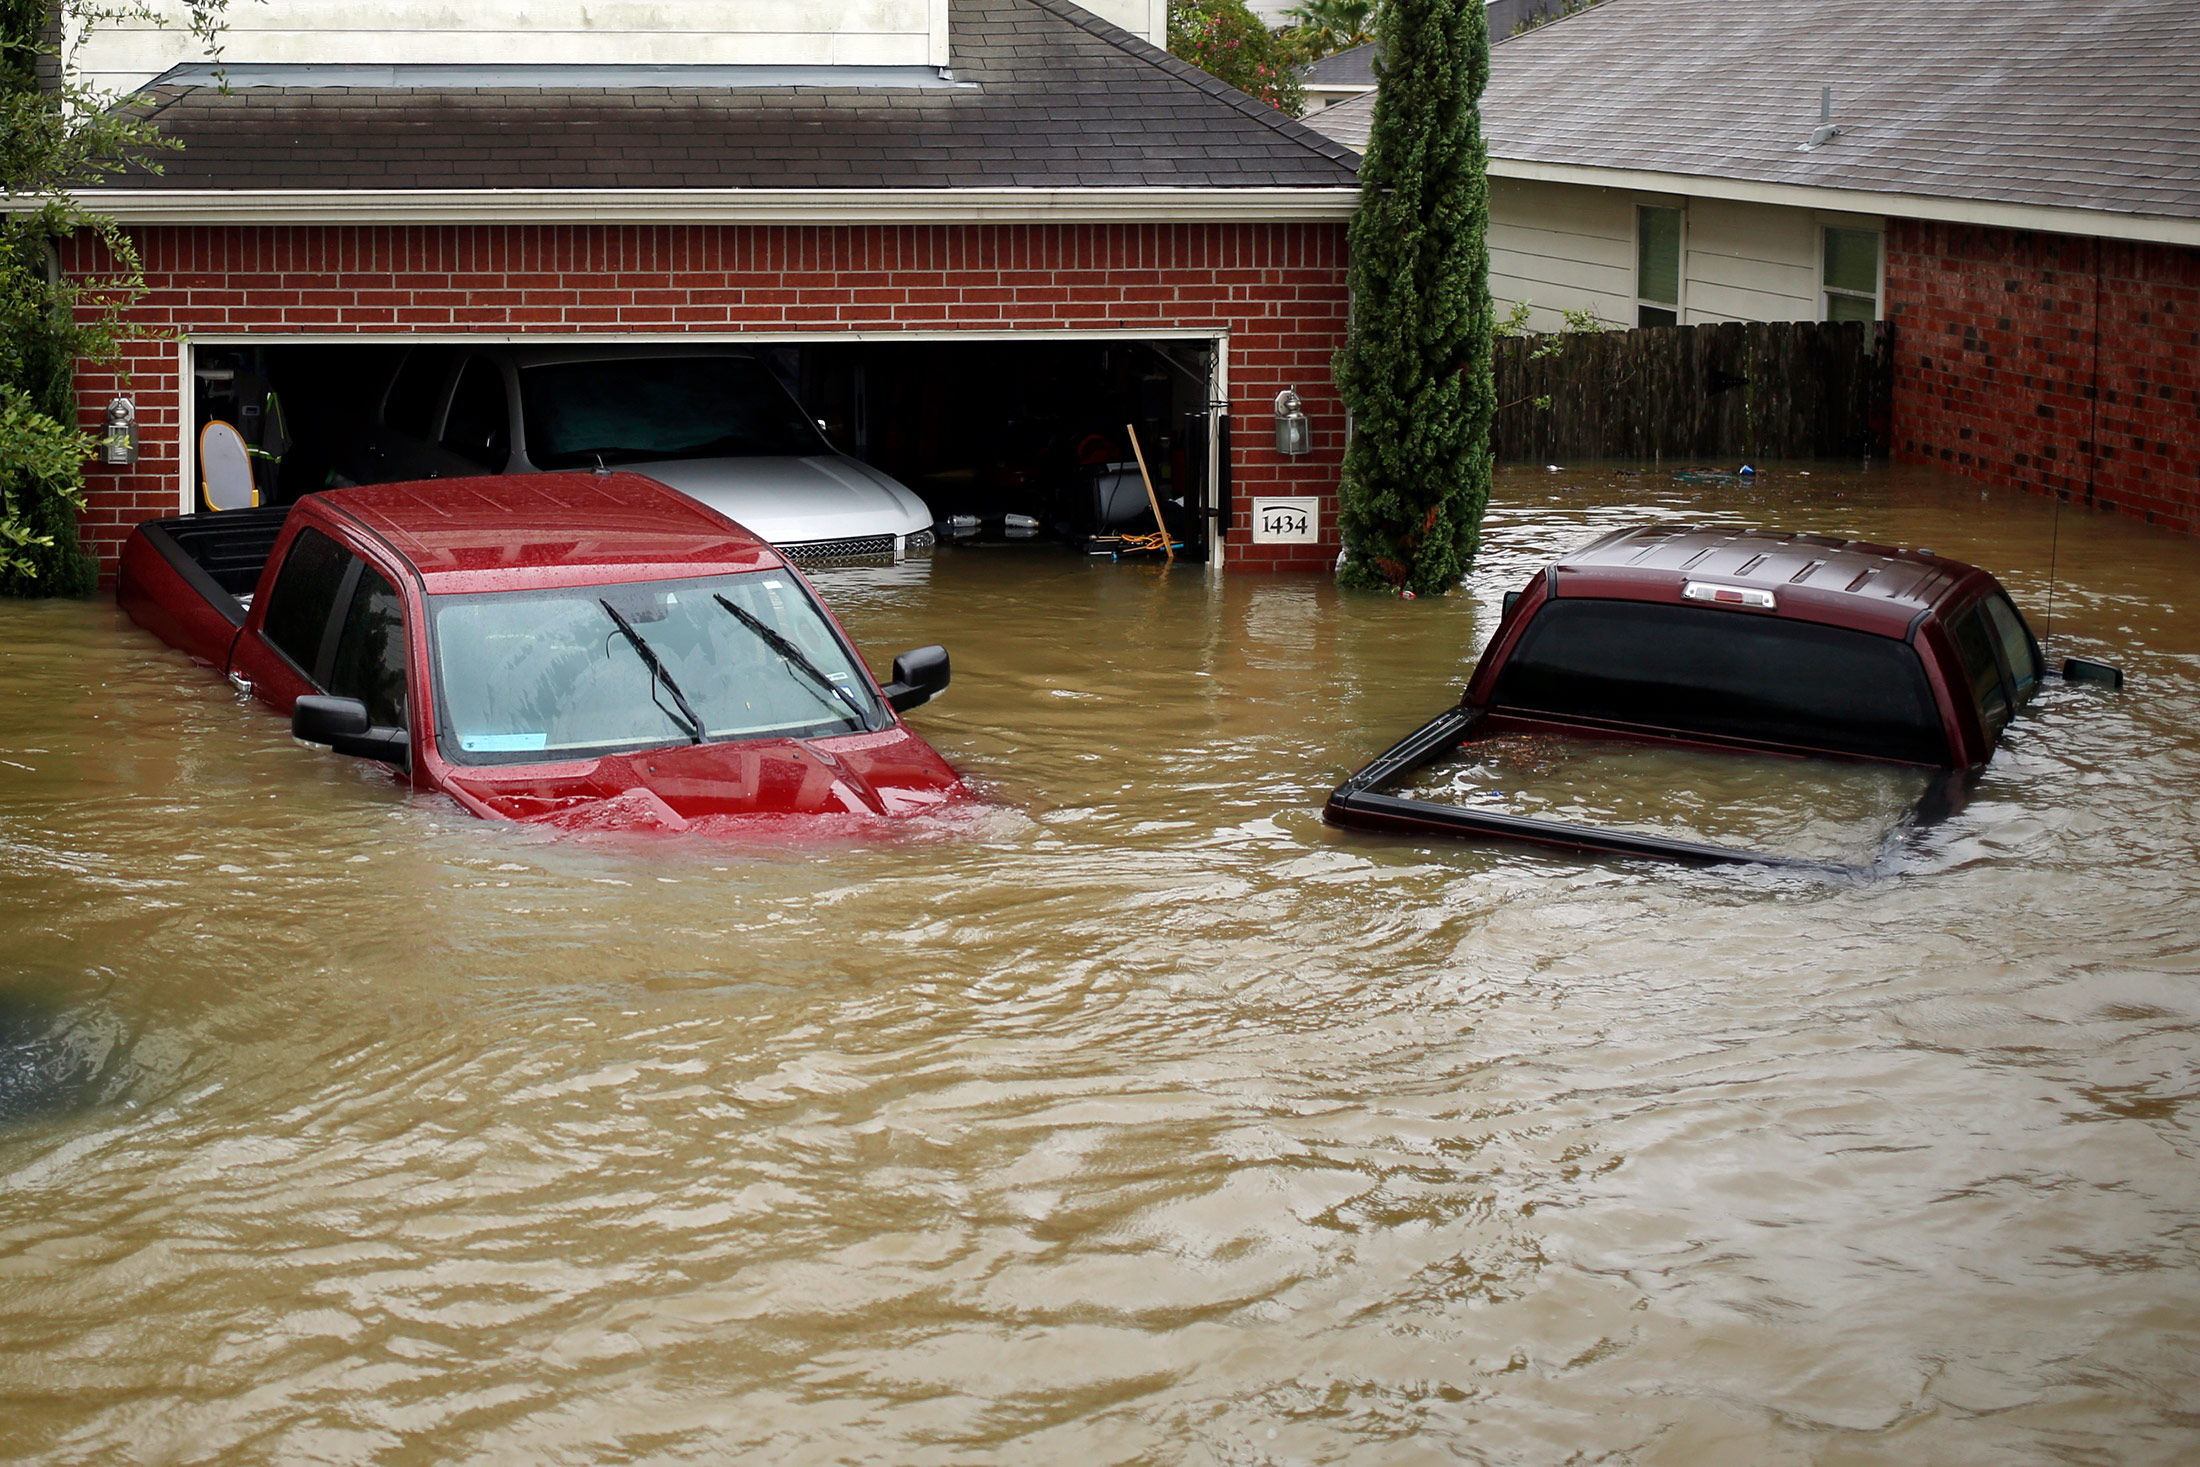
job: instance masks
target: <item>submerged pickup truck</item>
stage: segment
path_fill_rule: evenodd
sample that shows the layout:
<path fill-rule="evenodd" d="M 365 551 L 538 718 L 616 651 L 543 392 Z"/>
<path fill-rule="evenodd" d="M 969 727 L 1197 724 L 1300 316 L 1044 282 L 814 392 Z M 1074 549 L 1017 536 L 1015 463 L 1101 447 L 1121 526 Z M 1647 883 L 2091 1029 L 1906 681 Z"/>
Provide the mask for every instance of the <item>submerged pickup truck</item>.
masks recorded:
<path fill-rule="evenodd" d="M 621 828 L 679 828 L 714 816 L 905 817 L 969 797 L 953 770 L 898 718 L 948 685 L 949 659 L 937 646 L 904 654 L 882 688 L 801 576 L 773 548 L 723 516 L 638 474 L 558 473 L 355 487 L 306 496 L 293 505 L 183 516 L 138 525 L 123 549 L 116 596 L 131 619 L 291 719 L 296 737 L 389 764 L 416 789 L 442 791 L 480 817 Z"/>
<path fill-rule="evenodd" d="M 1569 850 L 1684 861 L 1823 866 L 1824 862 L 1394 793 L 1414 773 L 1482 744 L 1519 736 L 1903 765 L 1932 773 L 1912 815 L 1948 808 L 1965 777 L 1985 764 L 2007 724 L 2047 675 L 2034 636 L 1993 575 L 1929 552 L 1814 536 L 1656 525 L 1607 534 L 1550 565 L 1506 599 L 1504 616 L 1458 702 L 1351 776 L 1331 794 L 1323 814 L 1333 824 L 1370 830 L 1516 840 Z M 2063 676 L 2122 685 L 2115 668 L 2072 659 Z"/>

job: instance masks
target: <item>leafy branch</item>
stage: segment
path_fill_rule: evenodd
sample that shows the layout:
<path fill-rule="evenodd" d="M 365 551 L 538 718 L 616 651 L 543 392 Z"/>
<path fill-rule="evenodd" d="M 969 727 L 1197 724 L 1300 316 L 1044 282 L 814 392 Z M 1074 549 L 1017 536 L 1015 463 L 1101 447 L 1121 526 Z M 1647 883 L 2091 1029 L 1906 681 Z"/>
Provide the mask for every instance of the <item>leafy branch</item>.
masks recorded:
<path fill-rule="evenodd" d="M 1168 51 L 1218 79 L 1294 118 L 1303 112 L 1304 100 L 1296 62 L 1275 32 L 1270 31 L 1238 0 L 1170 0 L 1168 15 Z"/>
<path fill-rule="evenodd" d="M 1516 302 L 1497 328 L 1500 336 L 1527 338 L 1531 344 L 1525 356 L 1530 361 L 1546 360 L 1560 355 L 1566 348 L 1570 338 L 1585 334 L 1599 334 L 1609 329 L 1591 308 L 1559 307 L 1563 324 L 1558 332 L 1540 333 L 1527 329 L 1534 303 L 1524 299 Z M 1500 412 L 1527 402 L 1538 411 L 1549 411 L 1552 398 L 1546 394 L 1519 398 L 1497 405 Z"/>
<path fill-rule="evenodd" d="M 84 211 L 70 193 L 130 167 L 158 172 L 157 155 L 175 146 L 159 134 L 136 99 L 117 100 L 86 84 L 63 53 L 64 36 L 79 44 L 96 26 L 124 18 L 157 19 L 145 3 L 118 5 L 89 0 L 0 0 L 0 403 L 0 595 L 86 595 L 94 584 L 94 570 L 79 547 L 75 514 L 83 508 L 83 470 L 93 439 L 77 430 L 76 367 L 113 361 L 133 329 L 126 314 L 147 289 L 136 244 L 113 220 Z M 188 0 L 186 25 L 211 57 L 215 55 L 227 0 Z M 60 268 L 60 247 L 73 241 L 80 256 L 102 262 L 93 272 L 74 279 Z"/>

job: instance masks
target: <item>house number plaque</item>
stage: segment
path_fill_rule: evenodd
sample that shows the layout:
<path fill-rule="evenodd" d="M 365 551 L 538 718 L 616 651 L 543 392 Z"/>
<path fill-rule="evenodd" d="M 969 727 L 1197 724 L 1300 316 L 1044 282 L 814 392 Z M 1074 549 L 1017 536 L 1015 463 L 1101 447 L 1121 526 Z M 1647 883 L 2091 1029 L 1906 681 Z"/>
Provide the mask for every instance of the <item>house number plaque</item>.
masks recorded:
<path fill-rule="evenodd" d="M 1312 496 L 1294 497 L 1260 497 L 1252 500 L 1252 544 L 1283 543 L 1316 543 L 1318 539 L 1318 499 Z"/>

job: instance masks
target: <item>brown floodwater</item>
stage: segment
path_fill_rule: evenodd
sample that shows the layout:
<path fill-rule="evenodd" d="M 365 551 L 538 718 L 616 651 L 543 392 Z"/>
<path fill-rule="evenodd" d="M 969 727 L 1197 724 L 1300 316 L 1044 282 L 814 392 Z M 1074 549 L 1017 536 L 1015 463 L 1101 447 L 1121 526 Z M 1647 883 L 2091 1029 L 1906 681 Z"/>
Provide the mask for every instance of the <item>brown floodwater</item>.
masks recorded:
<path fill-rule="evenodd" d="M 482 822 L 319 749 L 99 604 L 0 604 L 0 1456 L 44 1463 L 1091 1463 L 2170 1464 L 2200 1459 L 2200 543 L 1933 475 L 1811 465 L 1740 483 L 1608 470 L 1505 473 L 1468 595 L 1415 602 L 1010 547 L 817 578 L 873 661 L 935 639 L 954 652 L 955 686 L 912 720 L 987 796 L 975 818 L 890 841 L 747 846 L 674 837 L 579 838 Z M 1902 836 L 1874 879 L 1676 868 L 1331 831 L 1317 817 L 1331 784 L 1452 699 L 1508 588 L 1591 533 L 1642 518 L 1766 523 L 1920 545 L 1994 568 L 2040 628 L 2052 545 L 2059 563 L 2050 651 L 2121 662 L 2129 692 L 2049 686 L 1952 819 Z M 1608 799 L 1701 827 L 1843 844 L 1901 802 L 1880 783 L 1774 782 L 1759 768 L 1673 760 L 1669 803 L 1599 771 Z M 1499 787 L 1561 808 L 1557 778 Z"/>

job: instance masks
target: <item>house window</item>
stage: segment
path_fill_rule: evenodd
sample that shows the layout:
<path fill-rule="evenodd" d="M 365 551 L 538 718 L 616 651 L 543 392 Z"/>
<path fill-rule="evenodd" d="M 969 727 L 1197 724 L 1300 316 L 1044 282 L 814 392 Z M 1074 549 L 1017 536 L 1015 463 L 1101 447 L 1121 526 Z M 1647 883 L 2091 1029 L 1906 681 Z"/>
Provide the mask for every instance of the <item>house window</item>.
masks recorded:
<path fill-rule="evenodd" d="M 1828 227 L 1823 232 L 1824 320 L 1874 322 L 1879 316 L 1880 235 L 1872 231 Z"/>
<path fill-rule="evenodd" d="M 1638 326 L 1665 326 L 1678 324 L 1681 294 L 1682 214 L 1679 209 L 1644 205 L 1637 208 L 1638 263 L 1637 282 Z"/>

